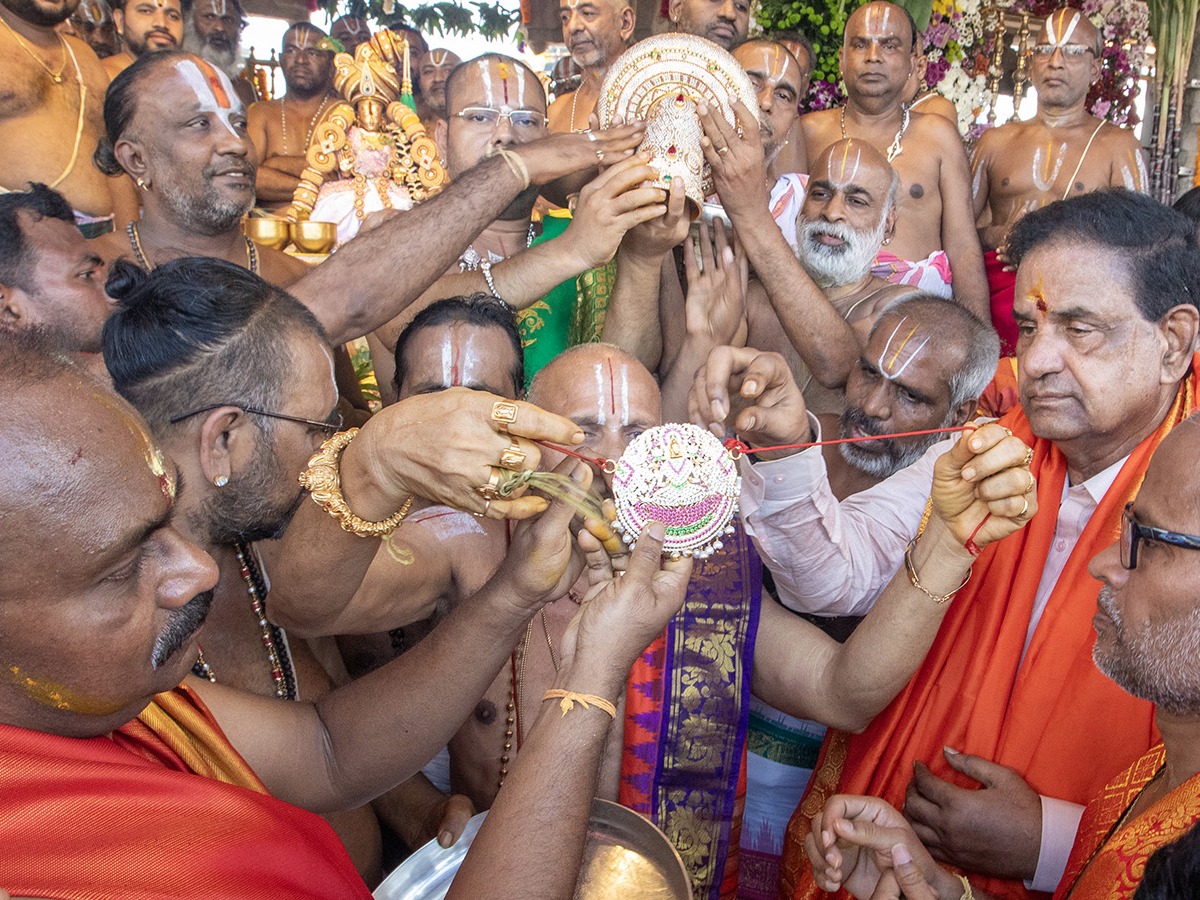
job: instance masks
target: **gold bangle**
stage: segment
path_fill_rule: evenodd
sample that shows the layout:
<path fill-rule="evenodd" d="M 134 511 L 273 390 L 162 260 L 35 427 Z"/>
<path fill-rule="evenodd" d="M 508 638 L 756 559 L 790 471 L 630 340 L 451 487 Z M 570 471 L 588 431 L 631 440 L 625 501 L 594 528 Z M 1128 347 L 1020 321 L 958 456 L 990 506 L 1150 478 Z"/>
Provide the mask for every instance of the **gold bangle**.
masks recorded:
<path fill-rule="evenodd" d="M 576 701 L 585 709 L 595 707 L 606 713 L 615 721 L 617 713 L 615 705 L 606 699 L 594 695 L 579 693 L 562 689 L 550 689 L 545 692 L 543 699 L 560 699 L 559 705 L 563 717 L 573 708 Z"/>
<path fill-rule="evenodd" d="M 355 515 L 348 507 L 343 496 L 340 483 L 340 455 L 360 430 L 356 427 L 335 434 L 321 444 L 321 449 L 309 459 L 306 470 L 299 476 L 299 484 L 310 492 L 312 499 L 336 520 L 344 530 L 361 537 L 383 538 L 391 534 L 408 513 L 414 498 L 410 496 L 396 513 L 381 521 L 369 522 Z"/>
<path fill-rule="evenodd" d="M 494 154 L 502 157 L 512 172 L 522 183 L 521 190 L 525 190 L 532 185 L 527 166 L 524 161 L 518 153 L 496 145 Z"/>
<path fill-rule="evenodd" d="M 945 595 L 936 595 L 924 587 L 920 582 L 912 557 L 912 552 L 917 542 L 915 537 L 907 546 L 904 557 L 906 570 L 912 586 L 940 605 L 945 604 L 955 596 L 969 581 L 973 570 L 968 568 L 966 575 L 959 586 Z"/>
<path fill-rule="evenodd" d="M 967 877 L 960 874 L 956 874 L 955 877 L 959 879 L 963 887 L 963 893 L 960 900 L 974 900 L 972 888 Z"/>

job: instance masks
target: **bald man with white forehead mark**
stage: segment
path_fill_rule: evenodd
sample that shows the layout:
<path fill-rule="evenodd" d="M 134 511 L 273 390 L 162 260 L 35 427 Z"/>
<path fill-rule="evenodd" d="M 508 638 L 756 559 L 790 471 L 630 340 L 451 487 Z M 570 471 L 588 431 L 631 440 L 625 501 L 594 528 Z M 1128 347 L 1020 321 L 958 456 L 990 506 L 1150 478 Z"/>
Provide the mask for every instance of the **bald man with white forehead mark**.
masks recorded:
<path fill-rule="evenodd" d="M 1050 15 L 1041 28 L 1031 54 L 1030 78 L 1038 97 L 1037 113 L 1028 121 L 1013 121 L 983 133 L 973 154 L 972 193 L 989 282 L 992 321 L 1001 337 L 1006 355 L 1014 353 L 1018 330 L 1012 316 L 1014 273 L 1007 271 L 998 253 L 1011 226 L 1031 210 L 1083 193 L 1117 187 L 1146 192 L 1147 176 L 1142 149 L 1133 132 L 1092 115 L 1085 105 L 1089 90 L 1100 74 L 1101 35 L 1091 21 L 1077 9 L 1063 7 Z"/>
<path fill-rule="evenodd" d="M 801 120 L 809 160 L 814 160 L 834 141 L 848 137 L 864 139 L 883 152 L 901 177 L 896 233 L 890 246 L 880 252 L 873 270 L 891 282 L 909 284 L 959 301 L 978 316 L 986 316 L 987 292 L 982 256 L 974 226 L 968 160 L 956 127 L 940 116 L 907 110 L 906 84 L 916 65 L 916 36 L 909 13 L 888 2 L 871 2 L 857 9 L 848 19 L 840 59 L 847 92 L 846 106 L 807 114 Z"/>

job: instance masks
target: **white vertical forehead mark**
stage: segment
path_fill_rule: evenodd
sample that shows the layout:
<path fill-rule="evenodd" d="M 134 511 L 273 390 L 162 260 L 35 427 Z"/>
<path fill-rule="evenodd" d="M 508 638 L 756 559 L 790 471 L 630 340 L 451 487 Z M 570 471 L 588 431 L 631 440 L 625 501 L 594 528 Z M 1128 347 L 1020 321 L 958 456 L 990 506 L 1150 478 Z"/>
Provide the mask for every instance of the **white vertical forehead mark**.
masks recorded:
<path fill-rule="evenodd" d="M 222 17 L 226 16 L 228 12 L 227 0 L 211 0 L 211 7 L 213 11 L 217 16 Z"/>
<path fill-rule="evenodd" d="M 517 82 L 517 103 L 515 108 L 521 109 L 525 109 L 525 94 L 526 80 L 523 68 L 514 65 L 509 68 Z"/>
<path fill-rule="evenodd" d="M 1063 30 L 1061 36 L 1057 35 L 1053 16 L 1048 20 L 1047 27 L 1051 45 L 1060 48 L 1066 45 L 1073 32 L 1081 19 L 1081 12 L 1075 11 L 1069 22 Z M 1064 21 L 1066 15 L 1065 12 L 1057 18 L 1060 24 Z"/>
<path fill-rule="evenodd" d="M 909 345 L 912 339 L 919 329 L 919 325 L 915 325 L 908 329 L 903 328 L 908 319 L 905 315 L 896 325 L 880 355 L 878 362 L 878 369 L 884 377 L 893 380 L 901 376 L 929 342 L 930 337 L 926 336 L 910 353 L 900 366 L 896 369 L 896 364 L 901 354 Z M 897 345 L 894 350 L 892 344 L 899 338 Z"/>
<path fill-rule="evenodd" d="M 622 427 L 628 426 L 631 420 L 629 402 L 629 367 L 623 363 L 620 368 L 620 380 L 619 391 L 615 392 L 618 399 L 618 412 L 620 416 L 619 422 Z"/>
<path fill-rule="evenodd" d="M 232 125 L 231 118 L 233 113 L 242 111 L 242 104 L 226 74 L 207 63 L 203 63 L 207 73 L 194 60 L 184 59 L 175 64 L 176 70 L 192 90 L 201 112 L 214 113 L 228 131 L 236 137 L 240 137 L 238 130 Z"/>
<path fill-rule="evenodd" d="M 452 332 L 448 331 L 443 335 L 440 351 L 441 363 L 440 383 L 444 386 L 451 386 L 453 383 L 453 339 Z"/>
<path fill-rule="evenodd" d="M 296 31 L 296 41 L 298 49 L 305 49 L 309 46 L 312 33 L 311 29 L 303 28 Z"/>
<path fill-rule="evenodd" d="M 440 68 L 446 65 L 448 50 L 444 49 L 433 49 L 430 54 L 430 59 L 433 66 Z"/>
<path fill-rule="evenodd" d="M 597 362 L 593 367 L 596 391 L 596 421 L 598 425 L 605 425 L 607 422 L 607 407 L 608 393 L 605 389 L 603 372 L 605 367 L 603 363 Z"/>
<path fill-rule="evenodd" d="M 494 107 L 494 98 L 492 88 L 492 74 L 488 59 L 479 59 L 477 62 L 485 92 L 485 102 L 488 107 Z"/>

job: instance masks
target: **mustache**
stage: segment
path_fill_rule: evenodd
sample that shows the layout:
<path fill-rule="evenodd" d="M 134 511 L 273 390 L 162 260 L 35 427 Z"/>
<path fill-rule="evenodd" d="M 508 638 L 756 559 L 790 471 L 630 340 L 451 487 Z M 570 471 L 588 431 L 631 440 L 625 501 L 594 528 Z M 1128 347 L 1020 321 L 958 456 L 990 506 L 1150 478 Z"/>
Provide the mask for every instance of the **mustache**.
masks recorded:
<path fill-rule="evenodd" d="M 152 669 L 157 670 L 187 642 L 199 629 L 207 618 L 213 599 L 213 591 L 209 590 L 194 597 L 181 607 L 170 614 L 167 624 L 156 639 L 151 658 Z"/>
<path fill-rule="evenodd" d="M 1097 600 L 1097 603 L 1101 610 L 1112 620 L 1113 624 L 1119 628 L 1121 625 L 1121 617 L 1113 599 L 1114 593 L 1112 588 L 1107 584 L 1101 587 Z"/>
<path fill-rule="evenodd" d="M 856 429 L 865 435 L 873 436 L 883 434 L 884 430 L 879 422 L 865 413 L 860 407 L 847 407 L 841 418 L 841 437 L 848 437 L 851 429 Z M 886 438 L 876 442 L 862 442 L 876 444 L 883 447 L 890 447 L 893 443 L 893 439 Z"/>

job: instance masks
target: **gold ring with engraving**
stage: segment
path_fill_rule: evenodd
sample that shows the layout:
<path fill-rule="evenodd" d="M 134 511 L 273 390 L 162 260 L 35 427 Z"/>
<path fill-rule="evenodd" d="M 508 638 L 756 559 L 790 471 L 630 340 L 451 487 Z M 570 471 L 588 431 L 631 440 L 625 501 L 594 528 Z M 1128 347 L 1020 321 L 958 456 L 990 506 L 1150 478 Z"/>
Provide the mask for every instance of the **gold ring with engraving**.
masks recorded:
<path fill-rule="evenodd" d="M 513 471 L 519 471 L 524 470 L 527 454 L 515 443 L 510 446 L 501 452 L 499 459 L 499 463 L 500 467 Z"/>
<path fill-rule="evenodd" d="M 605 151 L 602 149 L 597 149 L 595 151 L 598 162 L 602 164 L 605 158 Z"/>
<path fill-rule="evenodd" d="M 1034 455 L 1034 451 L 1032 447 L 1028 447 L 1025 455 L 1022 461 L 1021 466 L 1027 467 L 1031 464 Z"/>
<path fill-rule="evenodd" d="M 1036 478 L 1027 469 L 1026 473 L 1029 478 L 1029 484 L 1024 493 L 1028 494 L 1033 491 L 1036 487 Z"/>
<path fill-rule="evenodd" d="M 480 485 L 475 490 L 488 501 L 501 497 L 499 488 L 503 477 L 503 470 L 493 467 L 489 480 L 486 484 Z"/>
<path fill-rule="evenodd" d="M 499 400 L 494 403 L 490 417 L 497 426 L 498 430 L 504 433 L 508 433 L 509 427 L 516 422 L 518 407 L 515 402 L 506 400 Z"/>
<path fill-rule="evenodd" d="M 723 146 L 718 148 L 717 149 L 717 153 L 722 156 L 723 156 L 729 152 L 729 146 Z"/>
<path fill-rule="evenodd" d="M 1027 513 L 1029 508 L 1029 502 L 1027 497 L 1022 497 L 1023 505 L 1022 510 L 1017 514 L 1016 518 L 1020 519 L 1024 517 Z"/>

